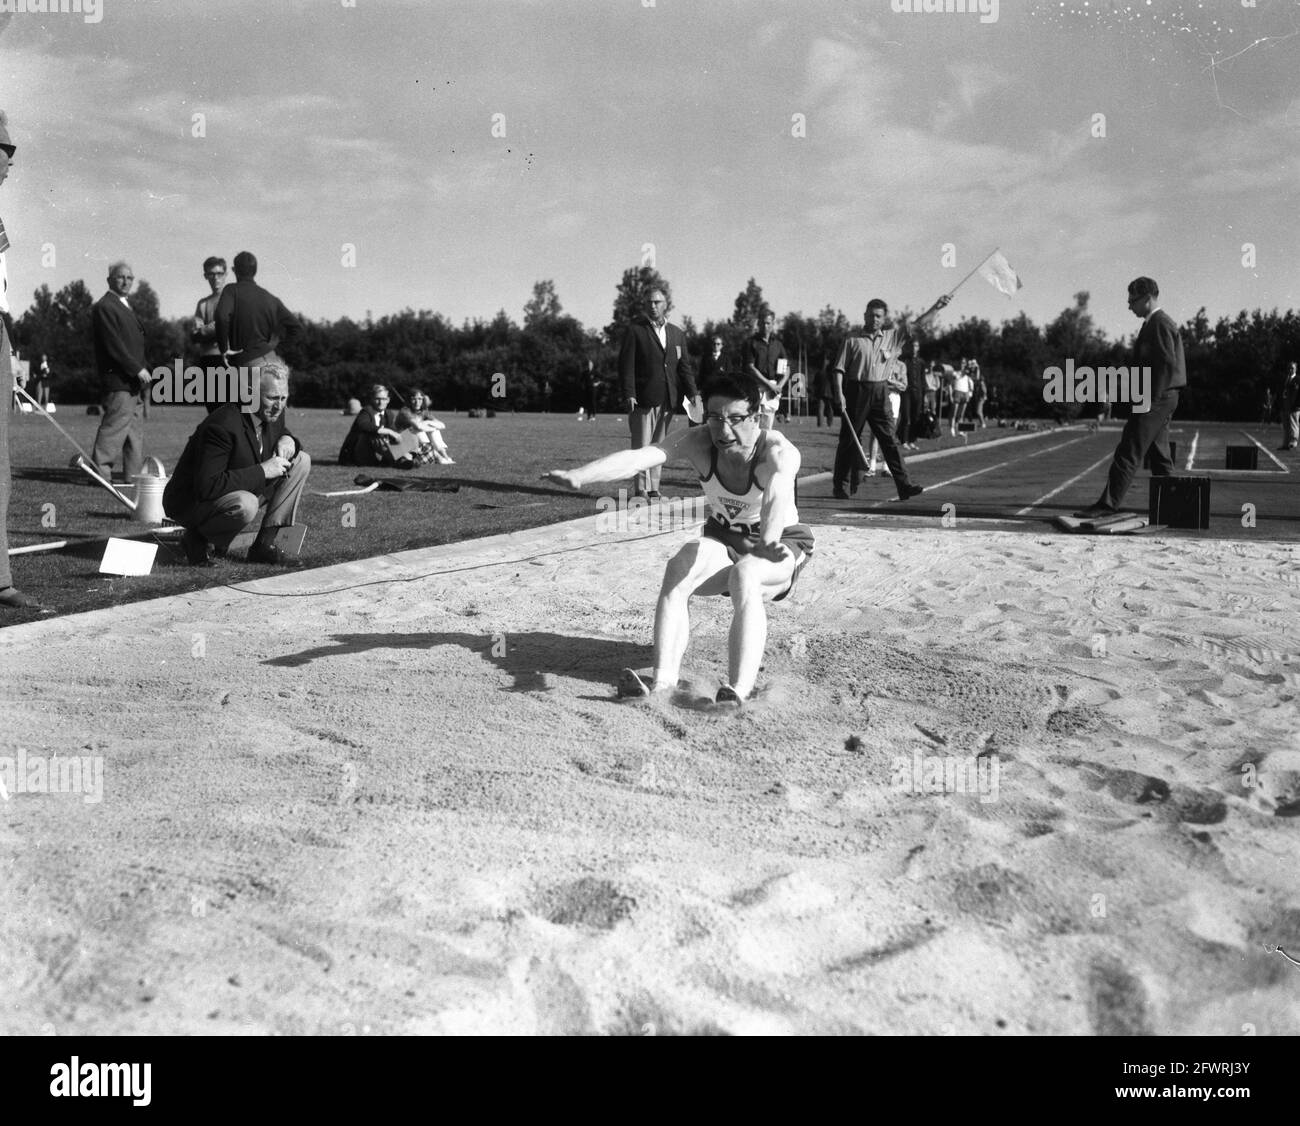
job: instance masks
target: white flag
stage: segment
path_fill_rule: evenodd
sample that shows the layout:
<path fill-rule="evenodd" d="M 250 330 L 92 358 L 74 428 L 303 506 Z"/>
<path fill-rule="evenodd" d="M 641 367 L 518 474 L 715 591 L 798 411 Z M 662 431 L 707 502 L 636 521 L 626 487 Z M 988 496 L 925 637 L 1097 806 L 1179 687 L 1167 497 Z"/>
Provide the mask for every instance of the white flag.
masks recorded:
<path fill-rule="evenodd" d="M 978 274 L 1001 292 L 1009 297 L 1013 296 L 1022 286 L 1020 278 L 1000 251 L 995 251 L 977 270 Z"/>

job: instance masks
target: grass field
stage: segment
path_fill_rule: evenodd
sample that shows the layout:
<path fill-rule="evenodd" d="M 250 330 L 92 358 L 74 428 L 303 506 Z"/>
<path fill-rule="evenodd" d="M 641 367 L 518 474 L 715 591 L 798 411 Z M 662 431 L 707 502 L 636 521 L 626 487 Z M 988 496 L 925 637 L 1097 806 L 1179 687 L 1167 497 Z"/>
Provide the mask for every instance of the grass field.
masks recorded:
<path fill-rule="evenodd" d="M 459 486 L 457 493 L 403 493 L 380 490 L 363 496 L 334 498 L 306 495 L 298 519 L 309 527 L 302 553 L 309 566 L 320 566 L 538 526 L 593 514 L 597 492 L 576 496 L 538 480 L 543 471 L 575 465 L 625 446 L 629 436 L 623 416 L 605 415 L 585 424 L 571 415 L 519 414 L 479 420 L 447 413 L 445 437 L 457 465 L 382 471 L 384 476 L 427 477 Z M 67 548 L 12 557 L 15 582 L 59 615 L 258 578 L 275 570 L 236 559 L 219 561 L 215 570 L 187 567 L 176 536 L 162 537 L 152 575 L 110 578 L 97 572 L 106 537 L 136 534 L 146 530 L 106 492 L 68 464 L 76 454 L 70 443 L 42 418 L 28 413 L 11 417 L 12 494 L 8 525 L 10 547 L 67 540 Z M 377 472 L 337 465 L 336 454 L 351 421 L 334 411 L 290 409 L 290 427 L 314 458 L 308 492 L 329 492 L 351 488 L 357 474 Z M 154 409 L 146 424 L 146 451 L 171 471 L 203 413 L 198 406 Z M 831 469 L 837 432 L 806 420 L 781 427 L 802 450 L 802 477 Z M 70 406 L 54 416 L 85 450 L 89 451 L 99 419 Z M 665 496 L 698 494 L 698 485 L 690 471 L 675 465 L 664 470 L 662 485 Z M 0 616 L 0 626 L 31 620 L 38 613 L 23 611 Z M 1007 433 L 992 429 L 970 435 L 972 443 Z"/>

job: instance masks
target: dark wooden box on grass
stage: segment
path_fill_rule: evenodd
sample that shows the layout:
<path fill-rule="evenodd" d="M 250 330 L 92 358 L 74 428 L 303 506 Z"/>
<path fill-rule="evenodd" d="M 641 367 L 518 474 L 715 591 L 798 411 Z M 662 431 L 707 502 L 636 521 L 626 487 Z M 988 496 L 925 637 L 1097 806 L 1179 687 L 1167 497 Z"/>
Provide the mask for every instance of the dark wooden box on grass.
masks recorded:
<path fill-rule="evenodd" d="M 1207 529 L 1209 525 L 1210 477 L 1168 476 L 1150 478 L 1149 523 L 1174 528 Z"/>

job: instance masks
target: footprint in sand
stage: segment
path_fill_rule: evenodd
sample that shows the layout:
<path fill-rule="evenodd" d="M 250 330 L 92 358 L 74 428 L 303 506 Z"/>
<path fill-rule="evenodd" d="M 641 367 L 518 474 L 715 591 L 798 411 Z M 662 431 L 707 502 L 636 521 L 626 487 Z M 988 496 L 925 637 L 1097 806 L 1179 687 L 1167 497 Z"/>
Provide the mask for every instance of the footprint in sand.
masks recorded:
<path fill-rule="evenodd" d="M 1148 1001 L 1143 984 L 1116 959 L 1108 957 L 1098 959 L 1089 970 L 1087 985 L 1089 1019 L 1094 1033 L 1102 1036 L 1133 1035 L 1154 1035 L 1148 1013 Z"/>
<path fill-rule="evenodd" d="M 636 899 L 621 894 L 612 881 L 583 877 L 541 891 L 534 900 L 533 908 L 551 923 L 591 930 L 610 930 L 620 921 L 629 917 L 636 906 Z"/>
<path fill-rule="evenodd" d="M 1248 788 L 1247 799 L 1256 809 L 1280 817 L 1300 817 L 1300 751 L 1283 750 L 1269 753 L 1250 764 L 1250 770 L 1241 772 L 1238 776 Z"/>
<path fill-rule="evenodd" d="M 1192 824 L 1216 824 L 1226 820 L 1228 809 L 1224 795 L 1215 789 L 1197 789 L 1131 770 L 1108 767 L 1080 760 L 1066 760 L 1066 765 L 1081 769 L 1085 774 L 1087 783 L 1092 791 L 1103 790 L 1120 802 L 1153 807 L 1161 810 L 1161 819 Z"/>

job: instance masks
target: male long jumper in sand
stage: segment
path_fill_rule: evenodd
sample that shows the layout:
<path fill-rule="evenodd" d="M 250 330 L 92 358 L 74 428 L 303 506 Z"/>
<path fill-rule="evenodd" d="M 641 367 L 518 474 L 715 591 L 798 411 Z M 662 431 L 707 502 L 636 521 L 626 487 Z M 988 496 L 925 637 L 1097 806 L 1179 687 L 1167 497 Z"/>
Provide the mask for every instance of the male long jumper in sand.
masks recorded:
<path fill-rule="evenodd" d="M 704 388 L 706 426 L 686 430 L 653 445 L 609 455 L 570 471 L 551 471 L 543 477 L 576 490 L 597 482 L 616 481 L 676 459 L 688 462 L 699 476 L 712 512 L 698 538 L 682 547 L 668 563 L 658 599 L 654 634 L 655 668 L 649 684 L 633 670 L 625 670 L 618 687 L 621 697 L 665 693 L 675 689 L 689 637 L 689 599 L 693 596 L 730 596 L 735 607 L 729 637 L 729 679 L 717 692 L 716 703 L 737 705 L 753 691 L 764 652 L 767 627 L 765 601 L 780 601 L 788 595 L 814 547 L 811 529 L 799 521 L 793 489 L 800 464 L 800 453 L 780 432 L 760 430 L 758 388 L 731 376 L 719 376 Z"/>

